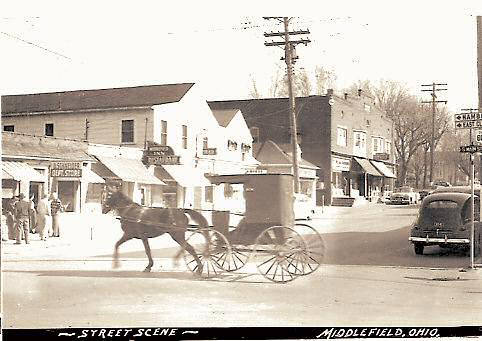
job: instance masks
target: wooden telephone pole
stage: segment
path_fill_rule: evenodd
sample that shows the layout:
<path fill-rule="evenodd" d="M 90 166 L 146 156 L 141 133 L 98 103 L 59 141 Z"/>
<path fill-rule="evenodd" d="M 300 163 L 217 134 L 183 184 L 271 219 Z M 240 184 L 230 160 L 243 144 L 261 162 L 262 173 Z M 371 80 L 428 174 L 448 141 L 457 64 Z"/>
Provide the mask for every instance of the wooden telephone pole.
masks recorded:
<path fill-rule="evenodd" d="M 288 88 L 290 108 L 291 141 L 292 148 L 292 152 L 294 183 L 294 192 L 298 194 L 300 190 L 299 177 L 298 151 L 297 132 L 297 124 L 295 106 L 295 97 L 293 93 L 292 74 L 293 76 L 293 65 L 298 57 L 295 54 L 295 46 L 298 44 L 304 44 L 305 46 L 311 41 L 305 37 L 298 40 L 290 40 L 290 37 L 294 35 L 303 35 L 311 33 L 307 30 L 289 31 L 289 26 L 290 18 L 286 17 L 263 17 L 267 20 L 272 19 L 280 21 L 284 26 L 284 32 L 276 32 L 264 33 L 264 37 L 284 37 L 284 41 L 277 41 L 265 42 L 265 46 L 283 46 L 285 51 L 285 55 L 284 59 L 287 66 Z"/>

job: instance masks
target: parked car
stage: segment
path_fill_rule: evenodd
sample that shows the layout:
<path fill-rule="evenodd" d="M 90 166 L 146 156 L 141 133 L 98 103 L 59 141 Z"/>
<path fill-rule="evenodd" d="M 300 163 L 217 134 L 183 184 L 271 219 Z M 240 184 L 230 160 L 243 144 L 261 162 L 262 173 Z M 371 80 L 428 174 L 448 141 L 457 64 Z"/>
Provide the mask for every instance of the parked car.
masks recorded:
<path fill-rule="evenodd" d="M 432 190 L 427 189 L 423 189 L 418 192 L 419 194 L 420 201 L 421 201 L 428 195 L 432 193 Z"/>
<path fill-rule="evenodd" d="M 404 186 L 394 190 L 390 197 L 390 203 L 393 204 L 415 204 L 419 202 L 420 198 L 419 193 L 414 191 L 415 190 L 411 187 L 407 186 Z"/>
<path fill-rule="evenodd" d="M 434 181 L 432 185 L 432 186 L 436 188 L 440 186 L 445 187 L 451 187 L 451 184 L 450 183 L 446 181 L 438 180 L 439 181 Z"/>
<path fill-rule="evenodd" d="M 466 251 L 470 250 L 471 218 L 471 195 L 466 193 L 456 192 L 441 192 L 431 194 L 425 198 L 421 205 L 418 216 L 411 229 L 409 241 L 413 243 L 416 255 L 422 255 L 425 246 L 436 245 L 443 247 L 461 247 Z M 474 243 L 475 254 L 479 254 L 481 238 L 480 205 L 479 197 L 475 197 L 475 205 L 474 224 L 475 228 Z"/>
<path fill-rule="evenodd" d="M 450 187 L 439 187 L 432 191 L 431 193 L 464 193 L 471 194 L 471 186 L 452 186 Z M 480 188 L 474 188 L 474 194 L 478 196 L 480 196 Z"/>

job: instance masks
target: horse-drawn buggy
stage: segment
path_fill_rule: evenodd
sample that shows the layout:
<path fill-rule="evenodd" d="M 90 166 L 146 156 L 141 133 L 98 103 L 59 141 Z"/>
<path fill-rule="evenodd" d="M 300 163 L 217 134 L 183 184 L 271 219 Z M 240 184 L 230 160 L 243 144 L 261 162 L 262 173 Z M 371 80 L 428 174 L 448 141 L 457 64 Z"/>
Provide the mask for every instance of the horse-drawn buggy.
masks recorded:
<path fill-rule="evenodd" d="M 125 234 L 116 244 L 113 260 L 117 260 L 118 247 L 127 240 L 137 238 L 143 241 L 149 261 L 146 271 L 150 271 L 153 264 L 148 239 L 167 233 L 181 245 L 187 267 L 193 272 L 204 277 L 218 276 L 221 272 L 232 272 L 240 269 L 249 263 L 257 268 L 264 277 L 275 282 L 288 282 L 300 276 L 310 274 L 319 268 L 324 254 L 324 243 L 319 233 L 309 225 L 295 223 L 293 208 L 294 201 L 293 190 L 293 176 L 288 174 L 244 174 L 240 175 L 222 175 L 209 177 L 212 184 L 242 184 L 246 206 L 245 214 L 238 224 L 231 226 L 228 212 L 213 212 L 213 224 L 209 224 L 202 214 L 191 209 L 149 208 L 135 204 L 119 192 L 108 192 L 103 202 L 103 213 L 115 208 L 121 220 L 121 226 Z"/>

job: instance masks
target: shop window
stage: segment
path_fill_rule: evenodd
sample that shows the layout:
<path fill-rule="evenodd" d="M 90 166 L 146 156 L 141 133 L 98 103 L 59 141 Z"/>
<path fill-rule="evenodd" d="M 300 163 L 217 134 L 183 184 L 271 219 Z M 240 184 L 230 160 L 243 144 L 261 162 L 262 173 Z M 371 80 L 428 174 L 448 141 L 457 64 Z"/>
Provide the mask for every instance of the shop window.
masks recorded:
<path fill-rule="evenodd" d="M 14 132 L 15 131 L 14 126 L 15 125 L 4 125 L 3 130 L 4 131 L 10 132 Z"/>
<path fill-rule="evenodd" d="M 53 138 L 54 134 L 54 124 L 52 123 L 46 123 L 45 126 L 45 136 L 52 136 Z"/>
<path fill-rule="evenodd" d="M 309 180 L 310 181 L 303 180 L 301 181 L 300 182 L 300 193 L 305 194 L 303 195 L 311 196 L 312 194 L 313 185 L 313 181 Z"/>
<path fill-rule="evenodd" d="M 167 121 L 162 120 L 161 123 L 161 145 L 166 146 L 167 144 Z"/>
<path fill-rule="evenodd" d="M 134 120 L 122 120 L 121 129 L 121 143 L 133 143 L 134 141 Z"/>
<path fill-rule="evenodd" d="M 86 198 L 86 202 L 99 203 L 101 202 L 101 200 L 103 192 L 103 184 L 100 184 L 88 183 Z"/>
<path fill-rule="evenodd" d="M 347 146 L 347 129 L 339 127 L 337 129 L 337 145 L 342 146 Z"/>
<path fill-rule="evenodd" d="M 210 203 L 214 202 L 213 201 L 213 186 L 205 186 L 205 202 Z"/>
<path fill-rule="evenodd" d="M 187 149 L 187 138 L 188 140 L 187 133 L 187 127 L 186 125 L 182 125 L 182 147 L 183 149 Z"/>
<path fill-rule="evenodd" d="M 224 184 L 224 194 L 225 198 L 229 199 L 233 197 L 234 193 L 234 189 L 232 185 L 230 184 Z"/>

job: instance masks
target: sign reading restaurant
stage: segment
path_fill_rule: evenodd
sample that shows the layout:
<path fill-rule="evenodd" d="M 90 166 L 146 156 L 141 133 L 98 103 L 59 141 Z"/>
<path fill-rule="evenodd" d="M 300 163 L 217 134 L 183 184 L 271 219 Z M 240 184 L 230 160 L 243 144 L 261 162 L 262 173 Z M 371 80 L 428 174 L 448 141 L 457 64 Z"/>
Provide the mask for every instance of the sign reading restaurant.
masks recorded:
<path fill-rule="evenodd" d="M 50 177 L 75 177 L 80 178 L 82 175 L 82 162 L 60 161 L 51 162 L 50 167 Z"/>

